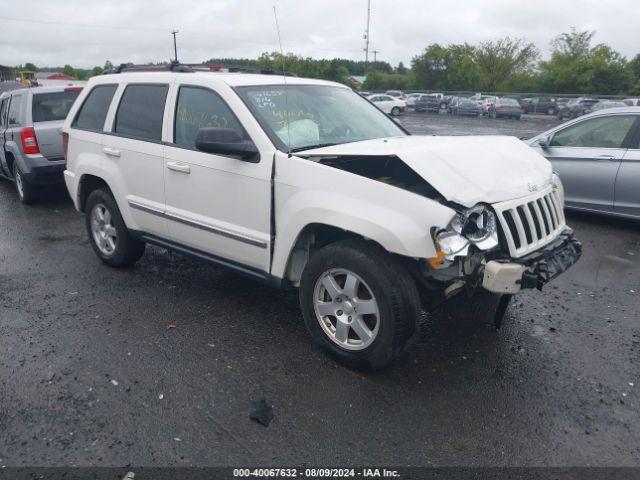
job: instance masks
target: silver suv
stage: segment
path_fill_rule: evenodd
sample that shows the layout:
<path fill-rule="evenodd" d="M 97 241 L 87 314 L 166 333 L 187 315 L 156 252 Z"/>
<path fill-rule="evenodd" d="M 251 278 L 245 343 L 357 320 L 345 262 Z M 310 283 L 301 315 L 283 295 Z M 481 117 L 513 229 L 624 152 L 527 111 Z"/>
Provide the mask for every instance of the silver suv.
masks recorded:
<path fill-rule="evenodd" d="M 82 87 L 38 87 L 11 91 L 0 95 L 0 176 L 14 181 L 19 198 L 24 203 L 31 203 L 35 198 L 39 188 L 49 185 L 63 183 L 63 172 L 66 164 L 63 153 L 61 128 L 65 118 Z"/>

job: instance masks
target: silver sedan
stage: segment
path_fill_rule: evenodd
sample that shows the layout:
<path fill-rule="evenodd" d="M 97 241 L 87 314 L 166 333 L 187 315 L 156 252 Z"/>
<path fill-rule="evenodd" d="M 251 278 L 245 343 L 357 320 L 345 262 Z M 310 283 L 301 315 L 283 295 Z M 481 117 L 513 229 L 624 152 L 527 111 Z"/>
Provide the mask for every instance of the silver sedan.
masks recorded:
<path fill-rule="evenodd" d="M 565 123 L 530 139 L 525 142 L 551 161 L 554 169 L 559 175 L 564 185 L 566 202 L 565 208 L 597 212 L 613 215 L 640 219 L 640 107 L 627 107 L 601 110 Z"/>

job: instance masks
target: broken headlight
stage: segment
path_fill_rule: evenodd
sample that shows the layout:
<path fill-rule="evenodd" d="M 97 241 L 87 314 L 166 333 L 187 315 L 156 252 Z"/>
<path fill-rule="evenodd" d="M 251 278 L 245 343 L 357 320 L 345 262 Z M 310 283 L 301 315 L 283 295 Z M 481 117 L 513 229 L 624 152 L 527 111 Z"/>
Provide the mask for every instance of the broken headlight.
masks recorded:
<path fill-rule="evenodd" d="M 456 215 L 452 220 L 447 228 L 437 231 L 434 236 L 438 257 L 429 260 L 429 264 L 434 268 L 443 268 L 449 265 L 457 256 L 467 256 L 470 245 L 474 245 L 481 250 L 489 250 L 499 245 L 497 222 L 494 212 L 484 205 L 477 205 Z"/>
<path fill-rule="evenodd" d="M 467 239 L 481 250 L 488 250 L 494 248 L 499 244 L 497 224 L 497 220 L 494 212 L 484 205 L 477 205 L 456 215 L 450 224 L 450 228 Z"/>

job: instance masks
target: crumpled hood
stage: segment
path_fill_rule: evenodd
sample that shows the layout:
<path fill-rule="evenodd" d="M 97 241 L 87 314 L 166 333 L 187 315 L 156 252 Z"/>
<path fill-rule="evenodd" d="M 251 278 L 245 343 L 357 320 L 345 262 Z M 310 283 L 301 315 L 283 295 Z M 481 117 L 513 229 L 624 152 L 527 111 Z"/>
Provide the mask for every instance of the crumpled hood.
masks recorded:
<path fill-rule="evenodd" d="M 552 173 L 551 163 L 517 138 L 504 136 L 408 136 L 369 140 L 309 150 L 297 153 L 302 157 L 353 155 L 396 155 L 444 196 L 447 200 L 469 207 L 481 202 L 494 203 L 530 195 L 532 191 L 540 190 L 550 182 Z"/>

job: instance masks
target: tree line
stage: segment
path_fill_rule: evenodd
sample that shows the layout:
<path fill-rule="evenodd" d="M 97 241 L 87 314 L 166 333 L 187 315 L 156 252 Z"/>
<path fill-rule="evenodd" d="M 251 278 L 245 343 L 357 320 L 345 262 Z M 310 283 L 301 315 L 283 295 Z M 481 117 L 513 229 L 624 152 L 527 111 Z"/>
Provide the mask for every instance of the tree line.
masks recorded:
<path fill-rule="evenodd" d="M 595 32 L 572 30 L 556 37 L 551 41 L 551 57 L 543 60 L 537 47 L 526 39 L 506 37 L 473 45 L 468 43 L 444 45 L 436 43 L 428 45 L 423 52 L 413 57 L 409 69 L 401 62 L 395 67 L 384 61 L 369 62 L 340 59 L 319 59 L 275 52 L 265 52 L 256 59 L 242 58 L 212 58 L 201 63 L 211 65 L 220 65 L 255 71 L 285 72 L 299 76 L 331 80 L 370 90 L 398 89 L 407 90 L 510 92 L 526 92 L 640 95 L 640 54 L 629 60 L 606 44 L 592 44 Z M 83 79 L 104 73 L 114 68 L 108 60 L 103 66 L 96 66 L 92 69 L 75 69 L 70 65 L 46 70 L 60 71 L 74 78 Z M 358 86 L 351 77 L 366 75 L 366 81 Z M 37 66 L 27 63 L 23 68 L 37 70 Z"/>

